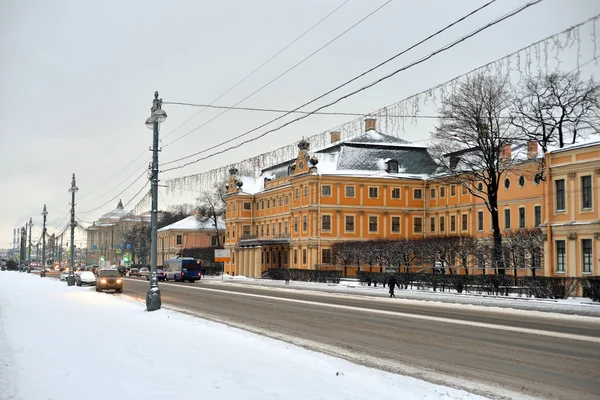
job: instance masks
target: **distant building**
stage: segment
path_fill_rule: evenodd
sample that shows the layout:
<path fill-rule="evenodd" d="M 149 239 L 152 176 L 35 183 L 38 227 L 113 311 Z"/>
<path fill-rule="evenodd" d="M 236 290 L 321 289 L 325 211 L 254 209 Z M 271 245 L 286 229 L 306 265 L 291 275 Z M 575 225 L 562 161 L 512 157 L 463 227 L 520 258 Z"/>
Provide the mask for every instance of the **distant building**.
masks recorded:
<path fill-rule="evenodd" d="M 221 219 L 218 220 L 218 227 L 215 226 L 213 220 L 209 218 L 200 221 L 196 215 L 192 215 L 162 228 L 157 231 L 158 242 L 157 261 L 157 265 L 163 265 L 164 261 L 177 256 L 185 249 L 217 247 L 218 241 L 222 246 L 224 242 L 225 222 Z M 219 239 L 217 239 L 217 227 L 218 233 Z"/>
<path fill-rule="evenodd" d="M 149 223 L 151 217 L 149 213 L 137 215 L 125 210 L 121 200 L 118 201 L 117 207 L 113 210 L 103 215 L 90 226 L 86 229 L 87 235 L 87 264 L 98 264 L 102 259 L 112 265 L 118 265 L 123 263 L 123 257 L 130 253 L 127 248 L 127 243 L 124 243 L 121 233 L 131 225 L 137 223 Z"/>

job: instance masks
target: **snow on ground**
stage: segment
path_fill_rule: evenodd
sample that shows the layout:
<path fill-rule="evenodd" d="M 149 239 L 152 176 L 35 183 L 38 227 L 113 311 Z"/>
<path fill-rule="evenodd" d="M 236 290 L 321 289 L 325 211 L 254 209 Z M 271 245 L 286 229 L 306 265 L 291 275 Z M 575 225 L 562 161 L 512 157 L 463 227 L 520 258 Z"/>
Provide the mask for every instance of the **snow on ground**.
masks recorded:
<path fill-rule="evenodd" d="M 324 399 L 484 399 L 476 395 L 412 378 L 368 368 L 238 329 L 163 309 L 152 313 L 145 312 L 143 304 L 123 299 L 119 294 L 97 293 L 93 288 L 70 287 L 57 280 L 13 272 L 0 272 L 0 400 L 44 400 L 166 399 Z"/>
<path fill-rule="evenodd" d="M 435 302 L 439 303 L 501 308 L 505 309 L 526 310 L 596 317 L 600 317 L 600 303 L 595 303 L 586 298 L 573 298 L 556 300 L 531 298 L 514 294 L 509 296 L 496 296 L 473 293 L 440 292 L 440 291 L 410 289 L 395 289 L 396 298 L 401 299 Z M 203 277 L 204 282 L 251 285 L 267 287 L 280 290 L 296 290 L 332 293 L 344 295 L 366 296 L 380 298 L 389 298 L 388 288 L 380 285 L 376 287 L 362 284 L 356 280 L 343 279 L 339 284 L 291 281 L 287 284 L 280 280 L 250 278 L 225 274 L 225 277 Z"/>

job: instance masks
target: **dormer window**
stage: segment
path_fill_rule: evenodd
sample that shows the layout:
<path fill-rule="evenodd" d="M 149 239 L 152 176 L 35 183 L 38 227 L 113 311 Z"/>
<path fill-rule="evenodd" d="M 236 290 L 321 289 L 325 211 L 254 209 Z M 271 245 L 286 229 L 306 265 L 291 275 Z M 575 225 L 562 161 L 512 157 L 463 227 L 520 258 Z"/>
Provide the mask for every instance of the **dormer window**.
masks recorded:
<path fill-rule="evenodd" d="M 389 173 L 398 173 L 399 169 L 398 161 L 393 159 L 391 159 L 386 161 L 386 172 Z"/>
<path fill-rule="evenodd" d="M 456 168 L 460 160 L 461 159 L 457 156 L 453 155 L 454 156 L 450 156 L 450 169 L 453 170 Z"/>

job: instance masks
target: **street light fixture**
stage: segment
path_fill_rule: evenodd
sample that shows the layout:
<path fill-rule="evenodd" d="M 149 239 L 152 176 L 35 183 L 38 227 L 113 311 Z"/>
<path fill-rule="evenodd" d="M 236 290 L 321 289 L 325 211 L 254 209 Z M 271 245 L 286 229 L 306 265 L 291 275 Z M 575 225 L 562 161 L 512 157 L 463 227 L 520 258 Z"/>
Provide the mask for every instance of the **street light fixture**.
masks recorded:
<path fill-rule="evenodd" d="M 150 287 L 146 297 L 146 301 L 147 311 L 154 311 L 161 308 L 161 298 L 156 271 L 157 267 L 157 246 L 158 190 L 158 156 L 159 134 L 159 124 L 165 121 L 167 117 L 167 113 L 162 108 L 162 99 L 159 99 L 157 90 L 154 94 L 153 104 L 151 110 L 151 116 L 145 122 L 146 127 L 153 130 L 153 142 L 152 151 L 153 153 L 151 171 L 151 189 L 152 195 L 151 218 L 151 272 Z"/>

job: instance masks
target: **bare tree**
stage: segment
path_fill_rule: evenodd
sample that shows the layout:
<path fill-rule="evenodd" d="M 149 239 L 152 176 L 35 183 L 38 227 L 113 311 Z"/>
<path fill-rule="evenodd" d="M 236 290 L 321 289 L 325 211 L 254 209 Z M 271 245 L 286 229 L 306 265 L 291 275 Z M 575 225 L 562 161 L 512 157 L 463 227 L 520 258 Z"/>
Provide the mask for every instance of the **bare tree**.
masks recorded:
<path fill-rule="evenodd" d="M 477 266 L 477 268 L 481 269 L 484 275 L 487 267 L 492 265 L 493 239 L 491 241 L 489 237 L 484 237 L 482 238 L 478 238 L 472 241 L 471 240 L 471 245 L 470 254 Z"/>
<path fill-rule="evenodd" d="M 420 249 L 423 244 L 423 239 L 400 239 L 392 242 L 393 244 L 394 257 L 397 259 L 398 267 L 405 266 L 405 272 L 408 272 L 408 270 L 412 264 L 416 259 Z"/>
<path fill-rule="evenodd" d="M 332 245 L 332 257 L 337 265 L 343 265 L 344 269 L 344 276 L 347 276 L 347 267 L 355 264 L 357 257 L 357 249 L 356 242 L 353 241 L 349 242 L 337 242 Z"/>
<path fill-rule="evenodd" d="M 491 215 L 494 243 L 494 262 L 497 266 L 498 273 L 504 274 L 502 256 L 502 239 L 499 221 L 498 194 L 502 176 L 511 169 L 514 160 L 518 155 L 510 151 L 512 137 L 509 110 L 511 98 L 507 82 L 487 75 L 479 74 L 468 78 L 459 85 L 454 93 L 444 100 L 440 112 L 440 122 L 432 135 L 431 155 L 438 161 L 447 181 L 462 185 L 475 197 L 482 199 Z"/>
<path fill-rule="evenodd" d="M 183 204 L 179 205 L 170 206 L 166 211 L 162 212 L 160 220 L 158 224 L 158 229 L 167 226 L 183 219 L 191 215 L 193 211 L 194 207 L 190 204 Z"/>
<path fill-rule="evenodd" d="M 574 143 L 580 135 L 579 131 L 583 128 L 591 128 L 599 134 L 598 121 L 600 117 L 600 85 L 591 78 L 586 81 L 582 80 L 579 72 L 565 73 L 559 72 L 540 77 L 531 77 L 523 81 L 515 98 L 513 109 L 513 123 L 525 138 L 537 141 L 544 152 L 548 151 L 548 146 L 556 144 L 561 148 L 567 144 Z"/>
<path fill-rule="evenodd" d="M 215 230 L 217 241 L 217 247 L 221 247 L 221 230 L 219 230 L 219 220 L 225 215 L 226 209 L 226 204 L 224 199 L 227 190 L 225 183 L 218 183 L 213 186 L 213 190 L 205 192 L 199 197 L 197 198 L 198 204 L 198 212 L 197 217 L 200 222 L 205 222 L 210 221 L 213 225 Z"/>
<path fill-rule="evenodd" d="M 543 232 L 538 228 L 521 231 L 521 245 L 528 258 L 528 265 L 534 277 L 537 270 L 541 269 L 543 255 L 544 237 Z"/>

